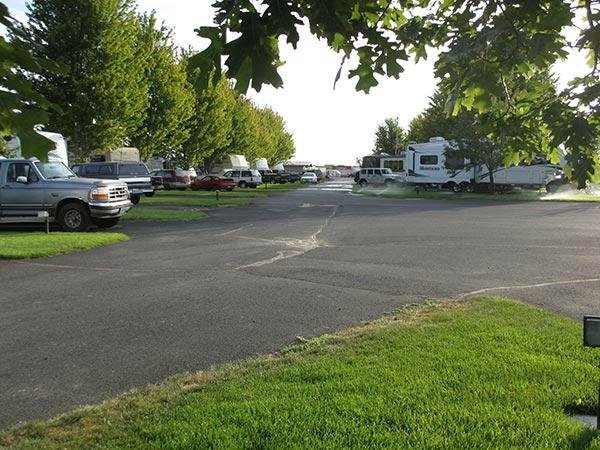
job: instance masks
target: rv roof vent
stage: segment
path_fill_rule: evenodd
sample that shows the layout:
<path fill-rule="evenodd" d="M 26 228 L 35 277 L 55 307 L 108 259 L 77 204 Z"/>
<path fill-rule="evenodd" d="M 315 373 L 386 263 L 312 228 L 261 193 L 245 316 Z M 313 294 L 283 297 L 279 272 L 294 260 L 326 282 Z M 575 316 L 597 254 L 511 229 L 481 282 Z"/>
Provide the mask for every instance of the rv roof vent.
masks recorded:
<path fill-rule="evenodd" d="M 445 139 L 444 137 L 431 137 L 429 140 L 430 143 L 438 142 L 442 142 L 446 140 Z"/>

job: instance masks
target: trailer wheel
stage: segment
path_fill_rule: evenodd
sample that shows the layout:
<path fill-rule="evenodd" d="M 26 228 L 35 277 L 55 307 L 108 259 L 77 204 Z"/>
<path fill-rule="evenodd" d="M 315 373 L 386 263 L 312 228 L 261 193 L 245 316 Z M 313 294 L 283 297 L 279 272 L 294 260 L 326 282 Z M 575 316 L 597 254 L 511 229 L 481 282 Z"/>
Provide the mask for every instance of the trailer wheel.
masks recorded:
<path fill-rule="evenodd" d="M 461 193 L 462 192 L 470 192 L 471 188 L 471 187 L 470 183 L 466 182 L 461 182 L 459 185 Z"/>

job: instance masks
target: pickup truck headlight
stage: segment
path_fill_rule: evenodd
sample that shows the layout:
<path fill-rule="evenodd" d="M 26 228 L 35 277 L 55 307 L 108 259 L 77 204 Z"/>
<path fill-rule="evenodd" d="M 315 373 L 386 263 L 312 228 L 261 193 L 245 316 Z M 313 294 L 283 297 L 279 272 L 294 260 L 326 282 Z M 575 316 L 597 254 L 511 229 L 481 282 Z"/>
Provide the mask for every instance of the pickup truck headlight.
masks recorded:
<path fill-rule="evenodd" d="M 109 199 L 109 189 L 106 187 L 98 187 L 96 188 L 92 188 L 90 191 L 90 200 L 97 201 L 108 201 Z"/>

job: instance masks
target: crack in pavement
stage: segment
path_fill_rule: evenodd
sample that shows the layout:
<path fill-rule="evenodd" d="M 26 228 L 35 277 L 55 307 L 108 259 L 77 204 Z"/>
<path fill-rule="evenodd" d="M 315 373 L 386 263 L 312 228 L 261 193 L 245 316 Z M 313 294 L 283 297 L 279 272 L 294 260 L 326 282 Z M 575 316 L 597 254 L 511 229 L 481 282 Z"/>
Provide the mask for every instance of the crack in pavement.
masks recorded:
<path fill-rule="evenodd" d="M 589 278 L 587 279 L 581 279 L 557 281 L 525 285 L 503 286 L 485 288 L 465 293 L 460 294 L 455 298 L 462 298 L 469 297 L 495 291 L 512 290 L 518 290 L 539 288 L 563 285 L 570 285 L 586 283 L 595 283 L 600 282 L 600 278 Z"/>
<path fill-rule="evenodd" d="M 243 239 L 256 241 L 279 245 L 284 245 L 293 249 L 279 250 L 276 255 L 270 258 L 243 265 L 235 268 L 235 270 L 243 270 L 243 269 L 260 267 L 272 264 L 278 261 L 287 259 L 305 254 L 317 248 L 327 246 L 327 243 L 318 238 L 328 226 L 337 213 L 339 205 L 302 205 L 299 207 L 327 207 L 332 208 L 332 212 L 326 217 L 324 223 L 310 236 L 306 239 L 283 238 L 275 239 L 269 239 L 246 236 L 238 236 Z"/>

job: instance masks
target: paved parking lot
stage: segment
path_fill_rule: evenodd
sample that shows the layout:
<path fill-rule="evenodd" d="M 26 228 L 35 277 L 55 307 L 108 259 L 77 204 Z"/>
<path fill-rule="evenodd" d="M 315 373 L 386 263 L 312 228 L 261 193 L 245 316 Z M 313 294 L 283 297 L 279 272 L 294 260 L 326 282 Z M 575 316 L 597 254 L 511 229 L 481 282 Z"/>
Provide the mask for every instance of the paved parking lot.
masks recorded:
<path fill-rule="evenodd" d="M 46 418 L 79 405 L 103 400 L 123 391 L 159 381 L 172 374 L 206 368 L 214 364 L 278 350 L 299 336 L 310 337 L 375 318 L 406 303 L 471 295 L 509 295 L 578 319 L 585 313 L 600 313 L 600 208 L 593 204 L 557 203 L 500 203 L 377 199 L 352 195 L 349 182 L 322 185 L 258 200 L 253 208 L 215 210 L 207 220 L 197 223 L 125 223 L 121 228 L 132 236 L 130 242 L 87 252 L 34 261 L 0 261 L 0 354 L 0 429 L 32 418 Z"/>

